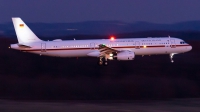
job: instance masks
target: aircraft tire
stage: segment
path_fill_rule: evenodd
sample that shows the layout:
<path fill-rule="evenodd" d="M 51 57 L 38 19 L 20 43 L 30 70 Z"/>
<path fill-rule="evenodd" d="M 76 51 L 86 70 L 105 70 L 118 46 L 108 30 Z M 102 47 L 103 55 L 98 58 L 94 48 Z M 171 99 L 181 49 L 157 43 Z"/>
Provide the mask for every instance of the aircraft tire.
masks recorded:
<path fill-rule="evenodd" d="M 103 61 L 99 61 L 98 63 L 99 65 L 103 65 Z"/>
<path fill-rule="evenodd" d="M 106 60 L 104 63 L 104 66 L 107 66 L 108 64 L 108 62 Z"/>

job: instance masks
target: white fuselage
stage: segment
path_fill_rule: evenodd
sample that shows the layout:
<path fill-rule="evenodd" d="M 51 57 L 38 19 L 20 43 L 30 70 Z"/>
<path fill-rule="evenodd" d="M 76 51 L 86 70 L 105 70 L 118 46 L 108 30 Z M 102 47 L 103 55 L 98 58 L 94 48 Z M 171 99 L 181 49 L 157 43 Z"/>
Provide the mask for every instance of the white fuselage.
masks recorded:
<path fill-rule="evenodd" d="M 161 37 L 159 38 L 136 38 L 116 39 L 112 40 L 108 39 L 104 39 L 84 40 L 68 40 L 64 41 L 60 40 L 52 41 L 44 41 L 38 42 L 26 43 L 27 46 L 31 46 L 30 47 L 22 47 L 17 45 L 19 44 L 13 44 L 12 43 L 11 48 L 19 50 L 26 52 L 34 53 L 42 55 L 60 57 L 84 57 L 88 56 L 89 53 L 94 52 L 99 52 L 98 48 L 100 44 L 104 44 L 108 47 L 121 51 L 126 50 L 131 51 L 135 53 L 135 55 L 145 55 L 164 54 L 168 54 L 175 53 L 173 54 L 183 53 L 191 50 L 193 48 L 188 44 L 186 43 L 182 40 L 177 38 Z"/>

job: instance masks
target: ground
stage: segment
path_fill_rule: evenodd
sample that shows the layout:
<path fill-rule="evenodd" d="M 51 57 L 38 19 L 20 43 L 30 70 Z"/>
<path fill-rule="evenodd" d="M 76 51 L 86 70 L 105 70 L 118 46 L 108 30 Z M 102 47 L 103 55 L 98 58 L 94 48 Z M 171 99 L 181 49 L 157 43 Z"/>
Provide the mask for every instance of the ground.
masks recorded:
<path fill-rule="evenodd" d="M 140 100 L 136 101 L 67 101 L 57 102 L 33 101 L 35 102 L 29 101 L 22 101 L 4 100 L 0 100 L 0 111 L 3 112 L 190 112 L 199 112 L 200 108 L 200 99 L 194 99 L 190 98 L 192 99 L 177 99 L 161 101 L 156 100 L 156 101 L 149 100 L 147 101 Z"/>

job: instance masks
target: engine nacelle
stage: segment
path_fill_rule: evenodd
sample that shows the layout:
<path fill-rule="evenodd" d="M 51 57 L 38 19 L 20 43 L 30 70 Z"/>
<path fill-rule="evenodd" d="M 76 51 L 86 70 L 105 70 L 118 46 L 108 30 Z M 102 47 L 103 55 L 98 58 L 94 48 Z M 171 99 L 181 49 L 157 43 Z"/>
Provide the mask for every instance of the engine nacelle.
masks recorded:
<path fill-rule="evenodd" d="M 134 60 L 135 56 L 135 53 L 131 51 L 122 51 L 116 54 L 118 55 L 114 56 L 118 59 L 116 60 Z"/>

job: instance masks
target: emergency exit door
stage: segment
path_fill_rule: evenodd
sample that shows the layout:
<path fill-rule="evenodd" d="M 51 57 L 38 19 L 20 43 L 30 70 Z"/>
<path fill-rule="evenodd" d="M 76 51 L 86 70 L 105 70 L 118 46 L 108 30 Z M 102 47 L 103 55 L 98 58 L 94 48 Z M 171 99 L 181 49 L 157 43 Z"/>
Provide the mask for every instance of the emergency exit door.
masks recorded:
<path fill-rule="evenodd" d="M 41 43 L 41 52 L 46 52 L 46 43 Z"/>
<path fill-rule="evenodd" d="M 140 43 L 141 42 L 137 41 L 135 43 L 135 49 L 140 49 Z"/>

